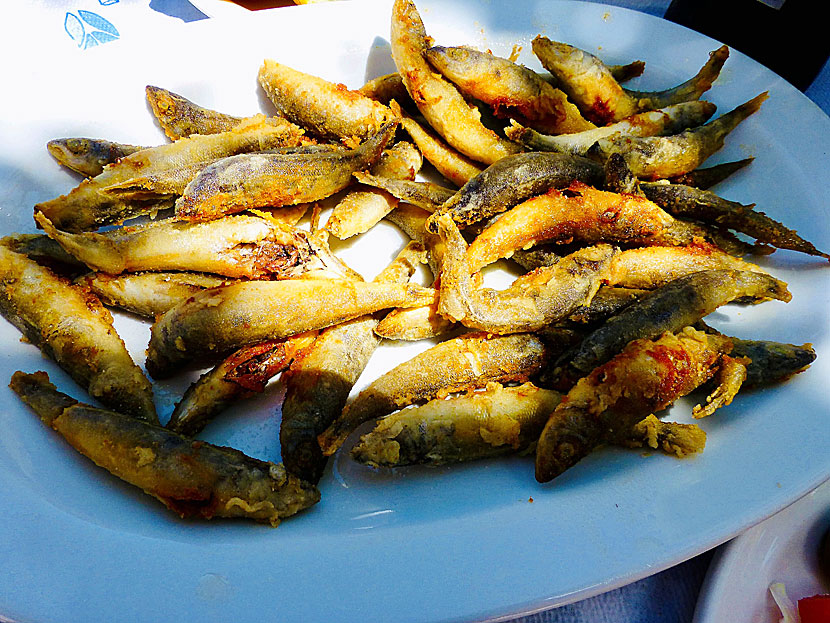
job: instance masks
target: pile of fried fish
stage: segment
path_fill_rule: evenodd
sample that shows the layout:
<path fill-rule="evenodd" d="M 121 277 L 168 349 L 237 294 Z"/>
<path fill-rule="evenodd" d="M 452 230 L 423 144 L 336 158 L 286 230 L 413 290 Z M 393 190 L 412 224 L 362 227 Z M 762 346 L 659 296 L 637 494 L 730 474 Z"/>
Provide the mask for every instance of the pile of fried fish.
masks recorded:
<path fill-rule="evenodd" d="M 394 0 L 390 40 L 397 71 L 352 90 L 266 59 L 259 70 L 259 83 L 279 114 L 236 117 L 210 110 L 162 88 L 147 86 L 147 100 L 170 142 L 155 146 L 127 145 L 99 139 L 69 138 L 49 141 L 51 156 L 85 177 L 71 192 L 34 206 L 38 234 L 11 234 L 0 243 L 0 311 L 27 339 L 60 365 L 101 407 L 89 405 L 57 391 L 44 372 L 14 374 L 10 386 L 40 418 L 90 460 L 150 494 L 183 517 L 244 517 L 273 524 L 318 502 L 325 463 L 361 425 L 376 422 L 350 449 L 352 459 L 375 468 L 451 463 L 510 453 L 534 454 L 537 481 L 549 482 L 602 444 L 656 448 L 681 457 L 703 450 L 706 436 L 701 427 L 657 418 L 679 398 L 701 389 L 706 396 L 692 412 L 699 419 L 730 403 L 740 389 L 777 383 L 808 366 L 816 356 L 811 346 L 732 338 L 706 325 L 702 319 L 722 305 L 791 300 L 787 285 L 747 258 L 787 249 L 830 260 L 801 236 L 754 208 L 719 196 L 709 189 L 752 160 L 700 167 L 768 97 L 763 92 L 723 115 L 702 98 L 730 55 L 725 45 L 711 53 L 696 76 L 663 92 L 638 92 L 621 85 L 645 71 L 642 61 L 611 67 L 586 51 L 538 35 L 531 45 L 545 72 L 471 48 L 434 46 L 412 0 Z M 197 439 L 204 427 L 227 406 L 261 391 L 278 375 L 285 390 L 280 433 L 282 464 L 264 461 Z M 145 370 L 155 380 L 211 365 L 160 423 L 150 382 L 112 326 L 111 307 L 144 317 L 151 328 Z M 358 237 L 382 221 L 391 222 L 412 239 L 374 280 L 366 281 L 332 252 L 328 240 Z M 382 340 L 425 340 L 435 344 L 377 378 L 349 400 L 353 387 Z M 483 273 L 505 257 L 523 270 L 504 290 L 485 286 Z M 427 264 L 435 280 L 427 287 L 412 280 L 420 264 Z M 425 160 L 438 182 L 415 180 Z M 334 207 L 323 224 L 318 202 L 328 199 Z"/>

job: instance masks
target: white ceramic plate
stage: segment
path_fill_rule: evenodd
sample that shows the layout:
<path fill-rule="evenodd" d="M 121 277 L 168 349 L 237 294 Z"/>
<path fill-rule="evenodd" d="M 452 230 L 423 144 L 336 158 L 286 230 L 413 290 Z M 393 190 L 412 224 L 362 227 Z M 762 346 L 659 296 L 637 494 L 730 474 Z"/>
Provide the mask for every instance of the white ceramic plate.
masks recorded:
<path fill-rule="evenodd" d="M 713 623 L 727 620 L 733 623 L 779 623 L 781 613 L 768 590 L 771 583 L 784 583 L 787 594 L 794 603 L 799 599 L 818 594 L 830 594 L 830 579 L 822 579 L 818 567 L 818 547 L 824 533 L 830 529 L 830 482 L 827 482 L 785 509 L 743 533 L 724 547 L 713 561 L 704 583 L 695 613 L 694 623 Z"/>
<path fill-rule="evenodd" d="M 323 502 L 275 530 L 246 522 L 186 523 L 178 520 L 152 499 L 100 471 L 45 429 L 7 388 L 2 391 L 0 417 L 0 616 L 17 621 L 240 621 L 352 620 L 443 621 L 507 617 L 577 600 L 644 577 L 722 543 L 805 494 L 830 475 L 827 378 L 830 317 L 830 268 L 825 261 L 780 251 L 763 263 L 791 286 L 793 302 L 720 309 L 711 319 L 720 329 L 739 336 L 814 343 L 820 357 L 810 370 L 776 389 L 745 394 L 702 424 L 709 436 L 705 453 L 688 461 L 609 448 L 593 455 L 548 486 L 537 485 L 529 459 L 507 459 L 449 468 L 373 473 L 338 455 L 321 484 Z M 0 211 L 2 232 L 33 231 L 32 204 L 68 191 L 78 180 L 48 157 L 43 144 L 57 136 L 96 136 L 148 145 L 164 140 L 142 97 L 145 84 L 162 85 L 206 106 L 236 114 L 272 110 L 255 83 L 258 67 L 265 56 L 352 87 L 394 68 L 388 49 L 390 1 L 320 3 L 192 24 L 142 44 L 117 42 L 78 54 L 45 56 L 17 36 L 21 48 L 5 50 L 4 83 L 14 90 L 0 102 Z M 427 29 L 439 43 L 477 45 L 507 57 L 515 44 L 522 46 L 521 61 L 536 68 L 529 43 L 538 32 L 598 52 L 610 63 L 643 59 L 648 69 L 635 88 L 663 89 L 694 75 L 717 43 L 646 14 L 584 2 L 419 1 Z M 722 113 L 768 89 L 771 97 L 759 112 L 736 129 L 713 162 L 756 156 L 756 162 L 718 188 L 726 198 L 752 203 L 800 231 L 820 247 L 830 248 L 826 216 L 828 118 L 800 93 L 746 57 L 734 52 L 709 96 Z M 233 445 L 259 458 L 278 460 L 278 390 L 229 413 L 205 432 L 209 440 Z M 0 379 L 8 379 L 14 370 L 46 369 L 63 390 L 82 398 L 82 392 L 3 321 L 0 325 Z M 348 261 L 371 278 L 397 250 L 403 237 L 386 226 L 368 240 L 338 248 Z M 372 361 L 359 386 L 424 346 L 386 347 Z M 148 326 L 120 316 L 116 324 L 140 363 L 146 346 Z M 160 412 L 166 415 L 193 375 L 157 385 Z M 690 401 L 681 401 L 670 417 L 689 422 Z"/>

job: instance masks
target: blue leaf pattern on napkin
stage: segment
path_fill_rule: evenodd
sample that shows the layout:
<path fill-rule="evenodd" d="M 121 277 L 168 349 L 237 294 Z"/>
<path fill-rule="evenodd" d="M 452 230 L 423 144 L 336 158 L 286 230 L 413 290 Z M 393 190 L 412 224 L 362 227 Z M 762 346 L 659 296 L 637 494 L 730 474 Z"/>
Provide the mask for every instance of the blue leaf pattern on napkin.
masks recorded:
<path fill-rule="evenodd" d="M 72 40 L 76 42 L 79 47 L 85 49 L 118 39 L 120 35 L 117 29 L 110 21 L 95 13 L 78 8 L 77 15 L 70 12 L 66 13 L 64 25 L 65 30 Z M 107 2 L 111 4 L 119 0 L 98 0 L 102 3 Z M 86 26 L 90 27 L 89 31 Z"/>
<path fill-rule="evenodd" d="M 64 24 L 65 30 L 72 40 L 78 44 L 78 47 L 84 47 L 85 30 L 82 22 L 78 17 L 71 13 L 67 12 L 65 18 L 65 22 Z"/>
<path fill-rule="evenodd" d="M 112 23 L 95 13 L 88 11 L 79 9 L 78 12 L 79 16 L 89 25 L 97 29 L 105 32 L 117 38 L 119 34 L 117 30 Z"/>

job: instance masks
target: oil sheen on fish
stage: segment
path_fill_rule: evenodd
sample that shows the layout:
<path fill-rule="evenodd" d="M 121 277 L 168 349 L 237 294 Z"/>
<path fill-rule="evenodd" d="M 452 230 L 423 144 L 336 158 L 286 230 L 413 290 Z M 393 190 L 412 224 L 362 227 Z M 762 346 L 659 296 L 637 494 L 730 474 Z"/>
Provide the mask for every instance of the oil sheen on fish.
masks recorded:
<path fill-rule="evenodd" d="M 243 154 L 221 159 L 205 167 L 190 181 L 176 204 L 176 217 L 192 220 L 207 220 L 253 208 L 283 206 L 320 200 L 345 188 L 352 180 L 353 172 L 371 167 L 379 158 L 384 148 L 394 135 L 398 123 L 393 121 L 382 126 L 378 132 L 354 149 L 344 150 L 327 149 Z"/>
<path fill-rule="evenodd" d="M 0 313 L 24 334 L 25 339 L 36 346 L 62 368 L 95 399 L 107 406 L 133 417 L 158 423 L 151 384 L 133 360 L 112 324 L 112 318 L 97 298 L 56 275 L 28 258 L 0 245 Z"/>
<path fill-rule="evenodd" d="M 166 507 L 183 518 L 208 519 L 216 517 L 247 518 L 276 527 L 281 520 L 315 504 L 321 498 L 317 488 L 287 473 L 283 466 L 251 457 L 237 450 L 187 438 L 159 426 L 137 420 L 116 412 L 97 408 L 79 402 L 57 391 L 44 372 L 29 374 L 15 372 L 9 385 L 44 423 L 58 433 L 73 447 L 96 464 L 162 502 Z"/>
<path fill-rule="evenodd" d="M 551 355 L 540 337 L 528 333 L 505 336 L 494 336 L 483 333 L 468 333 L 461 336 L 441 342 L 380 376 L 357 395 L 334 421 L 318 438 L 321 447 L 326 455 L 333 454 L 354 430 L 363 423 L 389 414 L 405 406 L 445 396 L 453 392 L 483 387 L 489 382 L 525 382 L 540 371 Z"/>
<path fill-rule="evenodd" d="M 146 367 L 153 378 L 169 377 L 181 369 L 182 365 L 194 361 L 203 363 L 218 360 L 240 347 L 270 339 L 278 339 L 329 326 L 384 309 L 420 305 L 435 298 L 432 290 L 413 284 L 355 282 L 345 279 L 290 279 L 279 281 L 246 281 L 204 290 L 173 308 L 157 319 L 152 327 Z"/>

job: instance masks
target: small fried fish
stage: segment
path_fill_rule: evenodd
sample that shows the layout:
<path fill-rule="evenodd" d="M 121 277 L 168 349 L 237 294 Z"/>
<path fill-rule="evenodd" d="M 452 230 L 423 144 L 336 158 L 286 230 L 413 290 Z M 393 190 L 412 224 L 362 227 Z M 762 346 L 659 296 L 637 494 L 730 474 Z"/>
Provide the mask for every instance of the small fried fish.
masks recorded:
<path fill-rule="evenodd" d="M 690 102 L 684 102 L 656 110 L 638 113 L 611 124 L 570 134 L 548 135 L 514 121 L 504 131 L 511 140 L 521 143 L 530 150 L 547 151 L 585 155 L 597 140 L 605 138 L 626 136 L 631 137 L 655 136 L 673 134 L 704 124 L 710 119 L 716 110 L 716 106 L 709 102 L 697 100 Z"/>
<path fill-rule="evenodd" d="M 580 378 L 618 353 L 630 342 L 637 339 L 652 338 L 666 331 L 678 331 L 683 327 L 693 325 L 705 316 L 731 301 L 748 297 L 757 300 L 778 300 L 786 303 L 792 298 L 785 283 L 764 273 L 738 270 L 717 269 L 697 271 L 670 281 L 640 300 L 626 307 L 618 314 L 612 317 L 586 337 L 574 351 L 563 354 L 551 369 L 554 375 L 561 375 L 559 379 L 566 384 Z"/>
<path fill-rule="evenodd" d="M 386 124 L 375 134 L 354 149 L 343 150 L 326 148 L 303 150 L 292 150 L 242 154 L 221 159 L 205 167 L 189 182 L 176 203 L 176 214 L 178 218 L 200 221 L 208 220 L 253 208 L 282 206 L 316 201 L 332 195 L 346 187 L 352 180 L 352 173 L 371 167 L 380 157 L 385 147 L 394 135 L 398 123 L 394 121 Z"/>
<path fill-rule="evenodd" d="M 228 282 L 227 278 L 201 273 L 177 272 L 159 272 L 125 273 L 118 276 L 100 272 L 94 272 L 80 276 L 74 281 L 80 286 L 94 293 L 105 305 L 122 309 L 149 319 L 153 319 L 194 294 L 208 287 L 215 287 Z"/>
<path fill-rule="evenodd" d="M 554 188 L 567 187 L 573 180 L 592 185 L 600 183 L 604 175 L 602 167 L 589 159 L 573 155 L 548 152 L 529 152 L 507 157 L 490 166 L 469 181 L 427 221 L 427 229 L 433 233 L 438 233 L 437 220 L 441 214 L 450 214 L 455 222 L 462 227 L 484 220 L 504 211 L 524 200 Z"/>
<path fill-rule="evenodd" d="M 276 527 L 282 519 L 300 512 L 319 501 L 320 494 L 316 487 L 288 474 L 283 466 L 251 457 L 237 450 L 187 438 L 159 426 L 137 420 L 116 412 L 92 407 L 57 391 L 44 372 L 29 374 L 15 372 L 9 385 L 44 423 L 58 433 L 73 447 L 96 464 L 162 502 L 168 508 L 183 518 L 247 518 Z"/>
<path fill-rule="evenodd" d="M 560 86 L 580 109 L 585 117 L 599 126 L 619 121 L 639 112 L 660 108 L 686 101 L 697 100 L 712 86 L 728 56 L 728 49 L 725 45 L 711 53 L 708 61 L 694 77 L 680 85 L 663 92 L 629 92 L 620 85 L 607 67 L 596 56 L 566 43 L 553 41 L 539 34 L 532 42 L 532 50 L 544 67 L 556 77 Z"/>
<path fill-rule="evenodd" d="M 305 349 L 309 348 L 316 338 L 318 332 L 313 331 L 278 340 L 271 340 L 241 348 L 207 372 L 191 385 L 176 405 L 165 428 L 189 437 L 197 435 L 214 417 L 234 403 L 264 391 L 269 380 L 287 368 L 293 359 Z"/>
<path fill-rule="evenodd" d="M 544 242 L 568 243 L 575 241 L 591 244 L 599 242 L 642 244 L 654 239 L 673 223 L 674 219 L 654 203 L 640 196 L 598 190 L 580 182 L 574 182 L 562 190 L 552 189 L 545 193 L 527 200 L 512 208 L 483 230 L 470 244 L 466 255 L 470 270 L 474 272 L 501 258 L 510 257 L 515 251 Z"/>
<path fill-rule="evenodd" d="M 467 245 L 449 214 L 443 214 L 439 220 L 440 234 L 446 246 L 440 283 L 439 313 L 470 328 L 488 331 L 499 334 L 536 330 L 567 317 L 579 307 L 589 302 L 607 276 L 611 260 L 617 251 L 612 245 L 602 244 L 576 251 L 552 266 L 538 269 L 519 278 L 507 289 L 498 291 L 490 288 L 477 287 L 472 278 L 467 256 Z"/>
<path fill-rule="evenodd" d="M 381 341 L 372 331 L 380 319 L 381 312 L 351 320 L 321 331 L 315 343 L 293 362 L 282 378 L 286 389 L 280 426 L 280 446 L 282 458 L 287 470 L 313 483 L 320 481 L 327 459 L 316 439 L 340 414 L 352 389 Z M 412 242 L 405 247 L 392 262 L 374 280 L 403 283 L 411 277 L 417 265 L 423 260 L 424 248 L 418 243 Z"/>
<path fill-rule="evenodd" d="M 494 382 L 488 383 L 484 391 L 476 391 L 448 399 L 434 399 L 424 405 L 405 409 L 384 418 L 351 449 L 351 455 L 357 462 L 375 467 L 395 467 L 419 464 L 440 465 L 474 460 L 524 451 L 536 442 L 548 417 L 561 400 L 561 394 L 553 390 L 541 389 L 530 383 L 515 387 L 506 387 Z"/>
<path fill-rule="evenodd" d="M 166 207 L 183 192 L 190 181 L 206 165 L 226 156 L 290 145 L 299 145 L 302 141 L 302 130 L 284 120 L 277 126 L 265 122 L 264 116 L 259 115 L 227 132 L 205 136 L 197 135 L 167 144 L 140 150 L 107 166 L 100 175 L 86 180 L 65 195 L 37 204 L 34 212 L 43 212 L 58 229 L 73 232 L 93 230 Z"/>
<path fill-rule="evenodd" d="M 650 414 L 665 409 L 677 399 L 693 391 L 711 378 L 731 349 L 731 342 L 726 338 L 711 336 L 688 327 L 675 334 L 666 332 L 653 339 L 641 339 L 630 342 L 619 354 L 578 381 L 550 416 L 538 441 L 536 449 L 536 479 L 540 482 L 550 481 L 578 462 L 604 441 L 627 437 L 634 426 Z"/>
<path fill-rule="evenodd" d="M 314 270 L 336 267 L 339 263 L 323 244 L 304 231 L 261 216 L 244 214 L 232 215 L 204 223 L 167 219 L 100 232 L 71 233 L 58 231 L 43 214 L 36 214 L 36 220 L 66 251 L 83 262 L 91 269 L 115 275 L 127 272 L 160 271 L 188 271 L 213 273 L 234 278 L 287 278 Z"/>
<path fill-rule="evenodd" d="M 375 185 L 366 185 L 348 192 L 334 207 L 324 228 L 337 238 L 343 240 L 368 231 L 398 205 L 397 198 Z M 355 170 L 354 175 L 357 180 L 366 183 L 360 176 L 380 176 L 384 179 L 401 182 L 412 182 L 423 163 L 422 155 L 412 143 L 405 141 L 400 141 L 383 152 L 378 161 L 371 169 L 371 174 Z"/>
<path fill-rule="evenodd" d="M 354 282 L 347 279 L 288 279 L 280 281 L 247 281 L 207 289 L 184 301 L 158 318 L 151 328 L 146 367 L 152 377 L 161 378 L 172 376 L 187 362 L 218 360 L 243 346 L 271 339 L 278 339 L 329 326 L 384 309 L 425 304 L 434 298 L 433 290 L 412 284 Z"/>
<path fill-rule="evenodd" d="M 258 81 L 268 97 L 282 116 L 309 130 L 314 135 L 326 138 L 364 140 L 378 133 L 380 128 L 395 117 L 389 108 L 358 91 L 349 90 L 343 85 L 330 82 L 322 78 L 302 72 L 271 59 L 266 59 L 259 70 Z"/>
<path fill-rule="evenodd" d="M 423 22 L 412 0 L 396 0 L 393 4 L 390 42 L 394 62 L 408 92 L 430 126 L 454 148 L 471 159 L 489 165 L 506 156 L 521 151 L 520 146 L 499 136 L 482 123 L 480 111 L 469 104 L 455 86 L 434 71 L 423 55 L 428 48 L 428 39 Z"/>
<path fill-rule="evenodd" d="M 146 148 L 145 147 L 113 142 L 104 139 L 82 138 L 63 138 L 47 141 L 47 150 L 59 163 L 87 177 L 94 177 L 102 173 L 105 166 L 115 162 L 119 159 Z"/>
<path fill-rule="evenodd" d="M 820 250 L 789 228 L 760 211 L 756 210 L 754 204 L 747 205 L 725 199 L 711 191 L 696 188 L 682 184 L 650 183 L 642 183 L 640 187 L 646 196 L 675 216 L 692 218 L 732 229 L 750 236 L 760 242 L 777 248 L 786 249 L 830 259 L 830 254 Z"/>
<path fill-rule="evenodd" d="M 405 406 L 445 396 L 452 392 L 483 387 L 489 382 L 526 381 L 539 372 L 551 355 L 541 338 L 529 333 L 504 336 L 494 336 L 483 333 L 469 333 L 439 343 L 380 376 L 357 395 L 327 429 L 317 438 L 326 456 L 333 454 L 354 430 L 363 423 L 393 412 Z"/>
<path fill-rule="evenodd" d="M 762 104 L 768 98 L 768 93 L 764 92 L 743 104 L 707 123 L 671 136 L 634 137 L 614 136 L 598 140 L 589 150 L 588 156 L 604 162 L 613 154 L 618 153 L 622 155 L 632 173 L 638 178 L 649 181 L 674 177 L 685 174 L 697 168 L 710 156 L 722 148 L 728 135 L 745 119 L 759 110 Z"/>
<path fill-rule="evenodd" d="M 109 407 L 130 416 L 152 422 L 158 422 L 151 385 L 134 361 L 113 326 L 111 315 L 93 295 L 70 283 L 28 258 L 0 244 L 0 313 L 23 333 L 24 337 L 52 359 L 94 398 Z"/>
<path fill-rule="evenodd" d="M 443 76 L 455 84 L 461 92 L 492 107 L 497 117 L 514 119 L 539 131 L 549 134 L 566 134 L 595 128 L 594 124 L 584 119 L 576 105 L 569 101 L 565 93 L 544 80 L 535 72 L 513 61 L 467 47 L 455 47 L 433 46 L 426 50 L 425 57 Z"/>
<path fill-rule="evenodd" d="M 180 95 L 159 87 L 147 85 L 145 89 L 146 98 L 159 124 L 169 139 L 173 141 L 196 134 L 205 135 L 229 131 L 241 122 L 242 118 L 229 115 L 202 107 Z"/>

